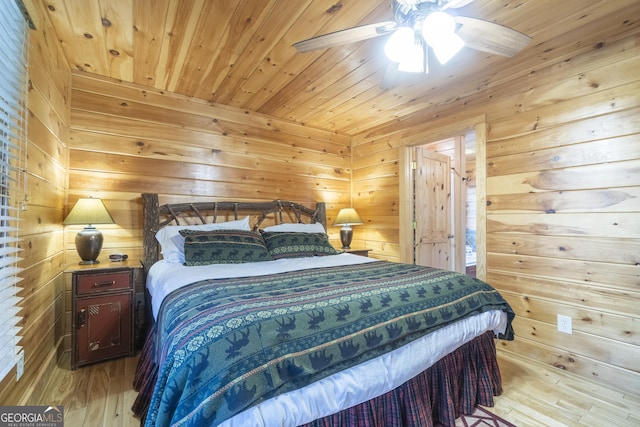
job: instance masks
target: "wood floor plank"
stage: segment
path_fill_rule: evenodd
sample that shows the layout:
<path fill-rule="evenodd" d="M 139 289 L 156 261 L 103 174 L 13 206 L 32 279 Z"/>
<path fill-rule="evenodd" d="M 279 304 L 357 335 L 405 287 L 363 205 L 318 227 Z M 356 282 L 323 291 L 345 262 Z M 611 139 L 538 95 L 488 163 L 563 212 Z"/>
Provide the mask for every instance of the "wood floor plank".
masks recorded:
<path fill-rule="evenodd" d="M 578 413 L 584 413 L 590 410 L 594 403 L 578 399 L 572 396 L 567 396 L 559 399 L 557 405 L 559 409 L 569 412 Z"/>
<path fill-rule="evenodd" d="M 536 426 L 575 426 L 626 425 L 634 422 L 640 412 L 640 402 L 638 396 L 622 392 L 584 379 L 567 372 L 521 357 L 498 351 L 498 358 L 501 369 L 505 394 L 496 398 L 496 406 L 491 409 L 504 418 L 520 427 L 529 425 Z M 501 408 L 504 404 L 514 409 L 503 415 Z"/>
<path fill-rule="evenodd" d="M 640 397 L 594 383 L 556 368 L 499 350 L 498 358 L 503 380 L 503 395 L 495 397 L 495 406 L 489 410 L 519 427 L 587 427 L 613 425 L 624 427 L 640 425 Z M 43 394 L 45 401 L 36 404 L 47 404 L 64 405 L 66 427 L 82 426 L 131 427 L 139 426 L 139 420 L 134 417 L 130 409 L 137 395 L 131 384 L 138 360 L 137 356 L 82 367 L 74 371 L 70 371 L 68 360 L 64 361 L 57 368 Z"/>
<path fill-rule="evenodd" d="M 112 425 L 105 423 L 111 419 L 106 412 L 108 391 L 110 383 L 110 378 L 108 374 L 108 369 L 111 364 L 107 363 L 91 365 L 90 371 L 88 393 L 89 398 L 87 402 L 87 410 L 85 416 L 85 425 L 107 426 Z M 96 423 L 96 420 L 102 420 L 102 423 Z"/>
<path fill-rule="evenodd" d="M 636 426 L 640 426 L 640 413 L 636 413 L 638 414 L 632 414 L 627 418 L 631 421 L 635 423 L 634 425 Z"/>
<path fill-rule="evenodd" d="M 620 427 L 637 427 L 638 424 L 629 419 L 629 414 L 621 414 L 621 413 L 608 410 L 597 405 L 594 405 L 584 417 L 580 420 L 582 424 L 591 425 L 595 425 L 596 420 L 609 419 L 610 425 Z"/>
<path fill-rule="evenodd" d="M 125 422 L 124 417 L 126 413 L 124 408 L 125 400 L 125 386 L 124 371 L 123 368 L 119 375 L 115 375 L 110 378 L 106 402 L 105 419 L 109 426 L 118 427 L 123 427 Z"/>
<path fill-rule="evenodd" d="M 522 414 L 526 415 L 540 425 L 552 427 L 560 427 L 574 425 L 578 425 L 580 415 L 573 413 L 561 411 L 554 405 L 549 405 L 546 400 L 540 397 L 547 392 L 535 394 L 531 394 L 527 391 L 516 389 L 511 389 L 509 395 L 511 399 L 518 402 L 517 411 Z"/>
<path fill-rule="evenodd" d="M 64 413 L 64 417 L 65 427 L 82 427 L 84 426 L 86 411 L 86 407 L 76 409 L 69 411 L 67 411 L 65 406 Z"/>

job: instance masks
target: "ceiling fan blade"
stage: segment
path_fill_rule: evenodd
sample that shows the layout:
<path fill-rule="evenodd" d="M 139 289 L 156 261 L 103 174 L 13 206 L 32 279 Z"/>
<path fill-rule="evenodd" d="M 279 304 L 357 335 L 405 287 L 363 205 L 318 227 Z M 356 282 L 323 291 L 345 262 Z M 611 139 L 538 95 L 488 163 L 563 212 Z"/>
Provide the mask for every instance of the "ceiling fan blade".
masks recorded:
<path fill-rule="evenodd" d="M 391 21 L 383 22 L 354 27 L 314 37 L 309 39 L 294 43 L 293 46 L 300 52 L 306 52 L 314 50 L 327 48 L 350 43 L 359 41 L 387 34 L 394 31 L 398 26 L 397 22 Z"/>
<path fill-rule="evenodd" d="M 441 10 L 451 9 L 460 8 L 470 3 L 475 0 L 450 0 L 449 2 L 444 4 Z"/>
<path fill-rule="evenodd" d="M 408 10 L 408 9 L 415 10 L 421 8 L 421 5 L 426 4 L 429 9 L 434 10 L 436 6 L 440 3 L 440 1 L 436 2 L 435 0 L 396 0 L 396 2 Z M 449 0 L 441 6 L 439 10 L 444 10 L 450 8 L 459 8 L 464 6 L 470 3 L 475 0 Z"/>
<path fill-rule="evenodd" d="M 383 90 L 387 90 L 391 89 L 396 86 L 398 75 L 398 71 L 399 63 L 391 61 L 390 60 L 388 64 L 382 80 L 379 87 Z"/>
<path fill-rule="evenodd" d="M 531 37 L 510 28 L 488 21 L 472 18 L 460 16 L 455 16 L 454 18 L 457 24 L 462 25 L 456 32 L 464 41 L 466 46 L 481 51 L 509 57 L 513 56 L 521 51 L 531 41 Z"/>

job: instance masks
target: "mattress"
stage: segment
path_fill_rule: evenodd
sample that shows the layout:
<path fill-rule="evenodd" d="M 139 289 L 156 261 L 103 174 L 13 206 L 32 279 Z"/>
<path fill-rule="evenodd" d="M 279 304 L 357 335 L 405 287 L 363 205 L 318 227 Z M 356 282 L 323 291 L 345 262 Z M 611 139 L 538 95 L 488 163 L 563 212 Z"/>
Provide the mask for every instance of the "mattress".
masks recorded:
<path fill-rule="evenodd" d="M 222 426 L 269 426 L 273 425 L 294 426 L 331 414 L 371 399 L 397 387 L 432 365 L 442 357 L 487 331 L 493 331 L 497 334 L 506 332 L 507 316 L 503 311 L 494 310 L 463 319 L 433 332 L 394 350 L 343 371 L 338 372 L 306 386 L 274 397 L 254 406 L 223 422 Z M 151 295 L 154 317 L 158 315 L 162 299 L 173 291 L 198 280 L 213 278 L 257 276 L 304 269 L 377 262 L 377 260 L 345 253 L 333 256 L 287 259 L 257 263 L 209 265 L 200 267 L 186 267 L 176 263 L 161 261 L 153 265 L 148 274 L 147 286 Z"/>

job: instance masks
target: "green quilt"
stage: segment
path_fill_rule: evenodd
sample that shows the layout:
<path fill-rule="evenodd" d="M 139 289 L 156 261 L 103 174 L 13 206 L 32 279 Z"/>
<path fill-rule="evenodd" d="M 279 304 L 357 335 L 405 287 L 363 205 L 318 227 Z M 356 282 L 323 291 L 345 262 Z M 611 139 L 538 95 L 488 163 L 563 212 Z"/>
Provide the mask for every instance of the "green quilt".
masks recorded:
<path fill-rule="evenodd" d="M 157 341 L 158 378 L 146 421 L 147 425 L 216 425 L 249 407 L 278 394 L 304 386 L 329 375 L 382 354 L 455 321 L 482 312 L 497 309 L 508 312 L 509 324 L 505 339 L 513 339 L 512 323 L 513 311 L 497 291 L 484 282 L 465 275 L 426 267 L 381 261 L 365 264 L 314 269 L 256 277 L 205 280 L 183 287 L 167 297 L 161 308 L 156 326 Z"/>

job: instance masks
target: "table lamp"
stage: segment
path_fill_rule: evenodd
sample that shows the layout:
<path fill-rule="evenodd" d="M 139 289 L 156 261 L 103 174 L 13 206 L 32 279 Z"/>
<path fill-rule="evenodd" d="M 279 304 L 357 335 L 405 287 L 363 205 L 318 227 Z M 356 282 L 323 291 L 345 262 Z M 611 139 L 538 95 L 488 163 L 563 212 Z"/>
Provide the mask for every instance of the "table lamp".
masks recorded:
<path fill-rule="evenodd" d="M 75 243 L 78 254 L 82 260 L 79 264 L 83 265 L 96 264 L 100 262 L 97 259 L 100 253 L 103 242 L 103 234 L 92 225 L 95 224 L 113 224 L 114 221 L 104 204 L 100 199 L 94 198 L 80 198 L 64 220 L 63 224 L 70 225 L 86 224 L 86 227 L 79 232 L 75 239 Z"/>
<path fill-rule="evenodd" d="M 333 225 L 336 226 L 342 226 L 342 229 L 340 231 L 340 236 L 342 245 L 342 249 L 350 249 L 350 245 L 352 240 L 353 235 L 353 231 L 350 225 L 358 225 L 364 223 L 357 213 L 354 208 L 344 208 L 339 211 L 337 216 Z"/>

